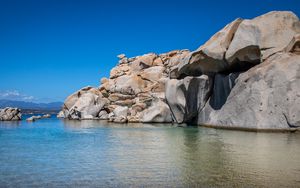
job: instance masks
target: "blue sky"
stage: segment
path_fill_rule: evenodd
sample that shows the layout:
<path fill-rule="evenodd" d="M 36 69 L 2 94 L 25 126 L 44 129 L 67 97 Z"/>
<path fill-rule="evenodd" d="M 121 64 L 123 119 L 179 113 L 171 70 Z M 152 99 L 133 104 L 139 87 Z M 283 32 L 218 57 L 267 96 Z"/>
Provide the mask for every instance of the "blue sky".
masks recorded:
<path fill-rule="evenodd" d="M 223 1 L 193 1 L 187 0 L 183 1 L 141 0 L 137 1 L 115 0 L 106 1 L 82 0 L 0 0 L 0 98 L 10 98 L 22 100 L 48 101 L 62 101 L 71 93 L 87 85 L 98 86 L 101 77 L 108 77 L 110 69 L 115 66 L 118 60 L 116 56 L 121 53 L 125 53 L 129 57 L 151 52 L 160 53 L 176 49 L 188 49 L 193 50 L 209 39 L 212 35 L 237 17 L 246 18 L 252 18 L 272 10 L 290 10 L 300 16 L 300 0 L 279 0 Z M 14 93 L 14 98 L 9 94 Z"/>

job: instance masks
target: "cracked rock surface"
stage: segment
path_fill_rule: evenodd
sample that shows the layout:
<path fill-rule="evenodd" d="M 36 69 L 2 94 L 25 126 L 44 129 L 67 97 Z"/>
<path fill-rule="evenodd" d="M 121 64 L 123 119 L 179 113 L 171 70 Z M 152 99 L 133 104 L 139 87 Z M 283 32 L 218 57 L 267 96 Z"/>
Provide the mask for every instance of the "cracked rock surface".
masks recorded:
<path fill-rule="evenodd" d="M 124 54 L 118 55 L 118 65 L 111 70 L 109 78 L 102 78 L 99 87 L 85 87 L 68 97 L 59 116 L 71 119 L 105 119 L 109 121 L 124 123 L 129 122 L 182 123 L 213 126 L 218 127 L 256 129 L 288 129 L 300 127 L 300 24 L 299 19 L 294 13 L 287 11 L 273 11 L 252 19 L 237 19 L 228 24 L 197 49 L 193 51 L 185 50 L 175 50 L 160 54 L 151 53 L 129 58 Z"/>
<path fill-rule="evenodd" d="M 16 121 L 21 120 L 22 116 L 21 111 L 19 108 L 15 108 L 7 107 L 3 109 L 0 109 L 0 121 Z"/>

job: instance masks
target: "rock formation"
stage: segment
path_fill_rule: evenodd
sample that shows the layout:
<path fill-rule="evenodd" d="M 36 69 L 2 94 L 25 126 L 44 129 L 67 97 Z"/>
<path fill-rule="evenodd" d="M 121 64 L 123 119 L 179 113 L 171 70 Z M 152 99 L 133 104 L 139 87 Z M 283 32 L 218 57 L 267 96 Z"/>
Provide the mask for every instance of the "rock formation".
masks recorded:
<path fill-rule="evenodd" d="M 14 121 L 21 120 L 22 116 L 21 111 L 19 108 L 15 108 L 7 107 L 3 109 L 0 109 L 0 121 Z"/>
<path fill-rule="evenodd" d="M 31 122 L 41 119 L 51 118 L 51 115 L 49 114 L 43 114 L 45 115 L 40 116 L 42 115 L 32 116 L 26 119 L 26 121 Z"/>
<path fill-rule="evenodd" d="M 221 127 L 256 129 L 287 129 L 300 127 L 300 23 L 298 18 L 294 13 L 286 11 L 273 11 L 250 20 L 236 19 L 218 32 L 196 50 L 191 52 L 187 50 L 177 50 L 162 54 L 151 53 L 131 58 L 127 58 L 124 53 L 118 56 L 119 62 L 117 66 L 111 70 L 109 79 L 101 78 L 101 84 L 99 88 L 86 87 L 71 95 L 66 100 L 60 116 L 71 119 L 104 119 L 115 122 L 166 122 L 183 123 Z"/>
<path fill-rule="evenodd" d="M 67 98 L 64 104 L 60 117 L 63 117 L 71 119 L 97 119 L 108 120 L 114 122 L 172 122 L 171 114 L 169 106 L 166 104 L 165 91 L 165 84 L 169 79 L 169 75 L 172 67 L 176 66 L 189 51 L 185 50 L 177 50 L 167 53 L 158 55 L 153 53 L 143 55 L 132 58 L 128 58 L 123 54 L 119 55 L 119 64 L 111 70 L 109 79 L 105 78 L 101 78 L 101 83 L 100 88 L 86 87 L 76 92 Z"/>

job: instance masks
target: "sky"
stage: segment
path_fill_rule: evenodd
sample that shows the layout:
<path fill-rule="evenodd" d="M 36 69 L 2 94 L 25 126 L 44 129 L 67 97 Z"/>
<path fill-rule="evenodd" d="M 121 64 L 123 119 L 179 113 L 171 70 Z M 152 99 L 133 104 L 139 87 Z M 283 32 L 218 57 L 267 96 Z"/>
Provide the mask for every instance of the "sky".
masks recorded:
<path fill-rule="evenodd" d="M 138 0 L 106 0 L 9 0 L 0 0 L 0 99 L 8 99 L 43 102 L 62 101 L 69 95 L 81 88 L 88 85 L 98 87 L 101 77 L 109 77 L 110 69 L 118 63 L 117 55 L 123 53 L 128 57 L 140 55 L 150 52 L 161 53 L 177 49 L 186 49 L 195 50 L 215 33 L 237 17 L 250 19 L 273 10 L 290 10 L 300 16 L 300 0 L 279 0 L 223 1 L 213 0 L 209 1 L 191 0 Z"/>

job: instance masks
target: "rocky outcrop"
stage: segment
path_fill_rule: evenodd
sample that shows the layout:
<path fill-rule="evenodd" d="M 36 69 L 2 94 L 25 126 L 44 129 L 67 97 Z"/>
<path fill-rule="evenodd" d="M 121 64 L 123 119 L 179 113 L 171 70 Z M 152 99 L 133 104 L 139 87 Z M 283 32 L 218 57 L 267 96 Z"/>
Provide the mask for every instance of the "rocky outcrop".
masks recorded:
<path fill-rule="evenodd" d="M 70 96 L 66 99 L 63 107 L 62 112 L 59 113 L 59 117 L 63 118 L 62 117 L 70 119 L 93 119 L 97 117 L 101 109 L 108 105 L 108 99 L 105 99 L 101 93 L 97 88 L 94 88 L 89 86 L 84 88 L 83 88 Z"/>
<path fill-rule="evenodd" d="M 284 51 L 286 52 L 290 52 L 295 54 L 299 54 L 300 56 L 300 34 L 296 34 L 287 46 Z"/>
<path fill-rule="evenodd" d="M 299 108 L 300 102 L 300 56 L 289 53 L 278 53 L 261 64 L 240 75 L 236 80 L 236 84 L 232 89 L 227 99 L 220 109 L 212 110 L 208 118 L 203 122 L 199 122 L 197 123 L 219 126 L 234 127 L 238 127 L 258 129 L 284 129 L 298 127 L 300 126 L 300 112 Z M 211 103 L 207 103 L 206 108 L 215 109 Z"/>
<path fill-rule="evenodd" d="M 51 114 L 45 114 L 41 117 L 44 118 L 51 118 Z"/>
<path fill-rule="evenodd" d="M 244 70 L 244 71 L 268 58 L 270 56 L 278 52 L 283 51 L 295 35 L 300 32 L 300 25 L 298 17 L 294 13 L 286 11 L 273 11 L 250 20 L 244 20 L 238 19 L 234 21 L 217 33 L 207 42 L 196 50 L 190 53 L 188 58 L 180 64 L 178 68 L 179 74 L 192 75 L 198 75 L 210 73 L 228 72 Z"/>
<path fill-rule="evenodd" d="M 163 123 L 168 123 L 172 122 L 171 112 L 170 111 L 169 107 L 166 103 L 161 100 L 155 100 L 150 107 L 144 111 L 142 117 L 141 122 L 146 123 L 152 122 L 155 123 L 160 123 L 165 122 Z"/>
<path fill-rule="evenodd" d="M 273 11 L 268 13 L 250 20 L 243 20 L 236 31 L 227 51 L 225 57 L 228 62 L 232 63 L 235 61 L 244 61 L 249 62 L 262 61 L 266 59 L 270 56 L 278 52 L 283 50 L 289 43 L 292 39 L 295 34 L 300 32 L 300 25 L 298 17 L 294 13 L 286 11 Z M 257 51 L 261 51 L 261 57 L 259 56 Z M 254 49 L 250 51 L 246 50 L 250 48 Z M 247 51 L 243 53 L 239 51 Z"/>
<path fill-rule="evenodd" d="M 128 58 L 123 54 L 118 55 L 119 64 L 111 70 L 109 79 L 101 78 L 101 84 L 99 88 L 86 87 L 73 94 L 66 99 L 63 111 L 58 115 L 73 119 L 104 119 L 114 122 L 169 122 L 194 124 L 221 127 L 255 129 L 292 129 L 300 127 L 299 111 L 300 101 L 300 23 L 298 18 L 294 13 L 286 11 L 274 11 L 252 19 L 236 19 L 218 32 L 196 50 L 191 52 L 187 50 L 176 50 L 162 54 L 151 53 L 140 56 Z"/>
<path fill-rule="evenodd" d="M 41 119 L 51 118 L 51 115 L 49 114 L 43 114 L 45 115 L 40 115 L 32 116 L 26 119 L 26 121 L 31 122 Z"/>
<path fill-rule="evenodd" d="M 178 68 L 179 70 L 179 74 L 183 74 L 187 75 L 198 76 L 205 73 L 216 72 L 220 72 L 226 70 L 228 67 L 228 63 L 224 59 L 225 53 L 228 48 L 235 33 L 242 21 L 242 19 L 236 19 L 231 23 L 225 26 L 222 30 L 218 32 L 207 41 L 204 45 L 200 46 L 197 50 L 190 53 L 185 60 L 181 62 Z"/>
<path fill-rule="evenodd" d="M 171 109 L 172 114 L 174 119 L 176 123 L 181 123 L 185 122 L 189 123 L 193 123 L 198 114 L 204 106 L 208 99 L 211 93 L 212 89 L 212 85 L 213 83 L 211 78 L 206 75 L 203 75 L 199 77 L 186 77 L 181 80 L 172 79 L 167 82 L 166 91 L 166 99 Z"/>
<path fill-rule="evenodd" d="M 7 107 L 3 109 L 0 109 L 0 121 L 16 121 L 21 120 L 22 116 L 21 111 L 19 108 L 15 108 Z"/>
<path fill-rule="evenodd" d="M 32 116 L 26 119 L 26 121 L 31 122 L 41 119 L 42 119 L 42 116 L 40 115 L 36 115 L 38 116 Z"/>
<path fill-rule="evenodd" d="M 65 102 L 62 111 L 57 116 L 72 119 L 97 119 L 108 120 L 114 122 L 172 122 L 171 113 L 169 108 L 165 101 L 165 85 L 168 80 L 172 67 L 176 66 L 189 51 L 185 50 L 176 50 L 168 53 L 160 54 L 151 53 L 131 58 L 128 58 L 123 54 L 118 55 L 119 60 L 119 64 L 111 70 L 109 79 L 105 78 L 101 78 L 101 83 L 100 88 L 86 87 L 76 92 L 68 97 Z M 162 108 L 160 109 L 154 109 L 155 108 Z"/>

